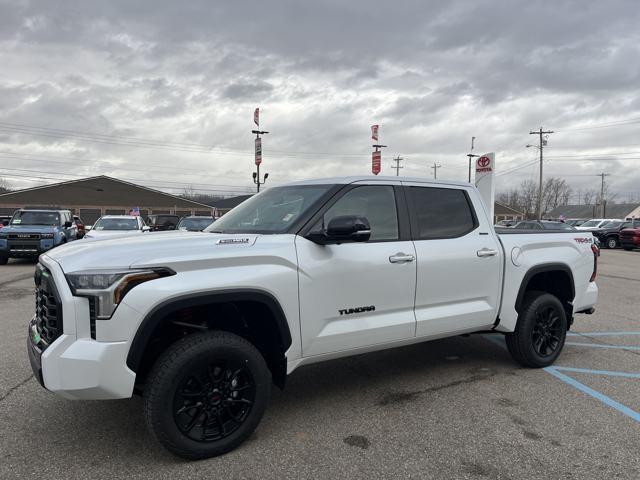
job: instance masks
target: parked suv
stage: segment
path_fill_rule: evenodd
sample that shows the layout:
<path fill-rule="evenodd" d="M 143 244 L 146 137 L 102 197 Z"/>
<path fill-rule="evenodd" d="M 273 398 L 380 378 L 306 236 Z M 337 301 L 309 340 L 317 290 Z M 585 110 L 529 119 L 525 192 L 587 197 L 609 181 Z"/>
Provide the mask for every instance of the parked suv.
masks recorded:
<path fill-rule="evenodd" d="M 9 258 L 33 258 L 54 247 L 77 239 L 77 228 L 73 221 L 72 213 L 68 210 L 22 209 L 15 212 L 10 221 L 5 221 L 6 225 L 0 232 L 0 265 L 5 265 Z"/>
<path fill-rule="evenodd" d="M 522 221 L 516 224 L 513 228 L 517 229 L 546 230 L 576 230 L 576 228 L 570 225 L 563 222 L 555 221 L 547 221 L 530 220 L 528 221 Z"/>
<path fill-rule="evenodd" d="M 625 228 L 619 232 L 619 239 L 621 247 L 625 250 L 631 250 L 635 248 L 640 248 L 640 227 L 638 226 L 632 228 Z"/>
<path fill-rule="evenodd" d="M 591 232 L 600 242 L 604 247 L 612 249 L 618 248 L 620 245 L 620 240 L 619 235 L 622 230 L 629 228 L 633 228 L 640 227 L 640 219 L 636 220 L 626 221 L 620 220 L 612 221 L 603 225 L 598 229 Z"/>
<path fill-rule="evenodd" d="M 149 215 L 146 221 L 146 225 L 149 226 L 152 231 L 158 231 L 175 230 L 180 220 L 180 219 L 177 215 L 163 214 L 156 214 L 152 215 Z"/>

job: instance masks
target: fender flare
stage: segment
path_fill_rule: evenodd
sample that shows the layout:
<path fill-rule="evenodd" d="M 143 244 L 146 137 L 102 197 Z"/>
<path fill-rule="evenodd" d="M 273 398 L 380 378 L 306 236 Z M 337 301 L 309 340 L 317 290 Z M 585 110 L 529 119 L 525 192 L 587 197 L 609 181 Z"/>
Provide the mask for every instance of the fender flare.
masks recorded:
<path fill-rule="evenodd" d="M 169 299 L 153 308 L 144 318 L 140 324 L 129 349 L 126 364 L 132 371 L 137 372 L 147 346 L 152 334 L 165 317 L 172 312 L 184 308 L 216 303 L 224 303 L 244 301 L 250 301 L 263 304 L 271 311 L 277 323 L 279 336 L 284 352 L 288 349 L 292 342 L 290 330 L 285 314 L 277 299 L 269 293 L 261 290 L 253 289 L 219 290 L 183 295 Z"/>
<path fill-rule="evenodd" d="M 532 267 L 525 273 L 519 289 L 515 304 L 515 309 L 518 313 L 524 297 L 526 289 L 531 279 L 536 275 L 541 273 L 557 271 L 561 271 L 567 274 L 570 278 L 571 298 L 575 299 L 575 283 L 572 270 L 567 264 L 561 263 L 547 263 L 545 264 L 537 265 Z"/>

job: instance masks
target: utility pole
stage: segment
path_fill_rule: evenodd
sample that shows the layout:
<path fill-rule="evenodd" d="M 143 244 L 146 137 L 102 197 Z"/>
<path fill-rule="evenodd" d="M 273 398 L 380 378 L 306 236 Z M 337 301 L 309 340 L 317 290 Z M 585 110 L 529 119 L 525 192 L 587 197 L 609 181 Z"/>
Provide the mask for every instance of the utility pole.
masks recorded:
<path fill-rule="evenodd" d="M 530 135 L 539 135 L 539 148 L 540 160 L 539 183 L 538 193 L 537 212 L 537 219 L 540 220 L 542 219 L 542 205 L 543 173 L 543 148 L 546 144 L 546 140 L 543 139 L 543 135 L 546 135 L 554 133 L 553 131 L 544 131 L 542 127 L 540 127 L 539 131 L 530 131 Z"/>
<path fill-rule="evenodd" d="M 400 166 L 400 162 L 404 159 L 399 156 L 397 156 L 394 160 L 393 158 L 393 162 L 395 162 L 395 166 L 393 166 L 390 168 L 396 169 L 396 176 L 399 176 L 399 170 L 405 167 Z"/>
<path fill-rule="evenodd" d="M 429 168 L 433 169 L 434 173 L 434 179 L 437 179 L 437 169 L 442 167 L 440 166 L 442 165 L 437 164 L 434 162 L 433 166 Z"/>
<path fill-rule="evenodd" d="M 610 175 L 611 174 L 602 173 L 595 176 L 601 176 L 601 182 L 600 203 L 600 212 L 601 218 L 605 218 L 605 204 L 604 195 L 605 177 Z"/>
<path fill-rule="evenodd" d="M 260 190 L 260 186 L 266 183 L 269 174 L 265 173 L 262 182 L 260 176 L 260 166 L 262 159 L 261 140 L 260 135 L 266 134 L 270 133 L 268 131 L 252 130 L 251 133 L 256 134 L 255 145 L 255 157 L 256 171 L 252 175 L 254 184 L 256 184 L 258 194 Z"/>
<path fill-rule="evenodd" d="M 472 160 L 473 157 L 479 157 L 479 155 L 476 155 L 472 154 L 474 147 L 475 136 L 473 136 L 471 142 L 471 147 L 470 152 L 471 153 L 467 154 L 468 160 L 468 182 L 471 183 Z"/>

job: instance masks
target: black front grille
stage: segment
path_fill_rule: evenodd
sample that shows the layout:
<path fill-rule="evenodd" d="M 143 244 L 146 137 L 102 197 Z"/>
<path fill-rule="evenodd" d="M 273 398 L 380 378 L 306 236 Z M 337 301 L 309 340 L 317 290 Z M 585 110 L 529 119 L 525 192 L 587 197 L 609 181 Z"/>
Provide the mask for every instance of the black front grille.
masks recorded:
<path fill-rule="evenodd" d="M 63 318 L 62 305 L 57 292 L 53 278 L 48 269 L 39 263 L 36 268 L 35 281 L 36 285 L 35 298 L 35 323 L 37 331 L 41 339 L 38 346 L 43 350 L 57 339 L 63 332 Z"/>
<path fill-rule="evenodd" d="M 96 338 L 96 297 L 88 297 L 89 304 L 90 322 L 90 330 L 91 338 L 95 340 Z"/>

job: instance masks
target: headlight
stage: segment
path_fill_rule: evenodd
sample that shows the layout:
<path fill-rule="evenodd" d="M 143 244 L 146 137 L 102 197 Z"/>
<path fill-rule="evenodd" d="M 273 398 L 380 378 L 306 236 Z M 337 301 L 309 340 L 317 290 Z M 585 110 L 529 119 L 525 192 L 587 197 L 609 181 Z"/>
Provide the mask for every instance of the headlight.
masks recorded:
<path fill-rule="evenodd" d="M 55 236 L 54 235 L 53 233 L 44 233 L 42 234 L 41 235 L 41 239 L 51 239 Z"/>
<path fill-rule="evenodd" d="M 67 280 L 75 296 L 94 298 L 96 302 L 96 319 L 110 319 L 117 306 L 128 292 L 137 285 L 147 281 L 176 274 L 172 270 L 164 268 L 132 270 L 102 270 L 73 272 L 66 274 Z"/>

